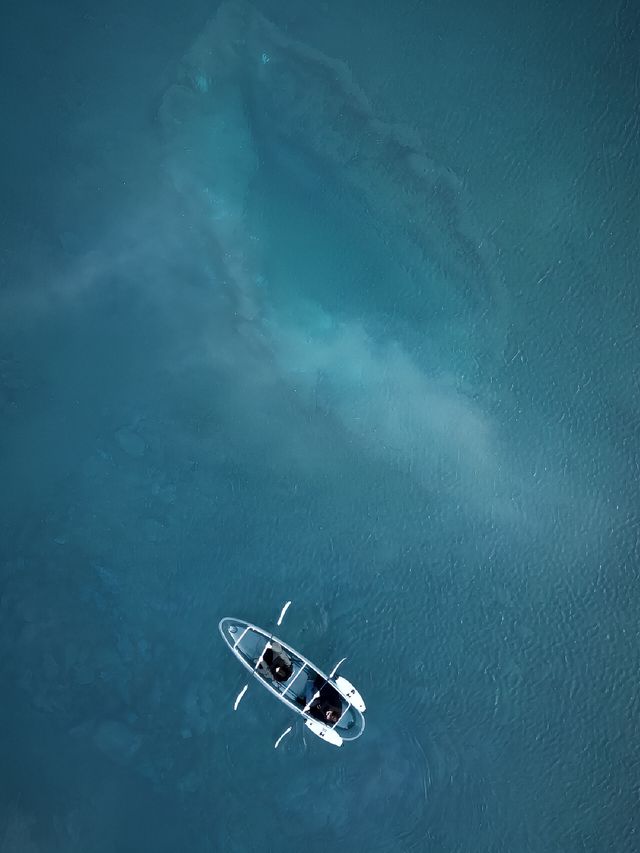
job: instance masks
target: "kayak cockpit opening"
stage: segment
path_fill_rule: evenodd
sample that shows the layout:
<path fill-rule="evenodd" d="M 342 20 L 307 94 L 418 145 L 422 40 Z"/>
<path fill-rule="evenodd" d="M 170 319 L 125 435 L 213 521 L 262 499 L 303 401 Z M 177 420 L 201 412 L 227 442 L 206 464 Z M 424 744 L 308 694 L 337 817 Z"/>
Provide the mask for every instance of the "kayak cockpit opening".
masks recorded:
<path fill-rule="evenodd" d="M 303 691 L 296 699 L 297 703 L 313 718 L 329 726 L 334 726 L 340 721 L 345 709 L 344 701 L 340 694 L 322 675 L 317 674 L 313 677 L 308 678 Z"/>

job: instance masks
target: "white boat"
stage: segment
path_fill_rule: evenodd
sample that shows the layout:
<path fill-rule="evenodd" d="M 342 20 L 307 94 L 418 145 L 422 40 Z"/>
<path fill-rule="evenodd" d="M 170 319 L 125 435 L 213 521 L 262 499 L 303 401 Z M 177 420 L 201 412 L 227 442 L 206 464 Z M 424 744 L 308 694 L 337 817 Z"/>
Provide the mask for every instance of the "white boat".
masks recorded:
<path fill-rule="evenodd" d="M 343 741 L 355 740 L 363 733 L 365 726 L 364 714 L 366 707 L 359 693 L 344 677 L 336 674 L 342 660 L 326 675 L 299 652 L 272 634 L 244 620 L 226 617 L 218 623 L 221 635 L 234 655 L 251 674 L 280 701 L 305 719 L 306 727 L 322 739 L 339 747 Z M 286 663 L 286 668 L 275 675 L 266 661 L 272 662 L 275 658 Z M 236 709 L 246 690 L 246 685 L 236 700 Z M 277 680 L 285 674 L 285 680 Z"/>

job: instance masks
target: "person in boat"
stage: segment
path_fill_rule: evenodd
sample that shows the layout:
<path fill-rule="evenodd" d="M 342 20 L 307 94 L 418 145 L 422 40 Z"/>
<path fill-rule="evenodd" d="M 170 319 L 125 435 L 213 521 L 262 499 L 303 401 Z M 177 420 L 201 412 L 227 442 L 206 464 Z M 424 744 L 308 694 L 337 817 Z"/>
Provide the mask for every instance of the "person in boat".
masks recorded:
<path fill-rule="evenodd" d="M 329 726 L 335 725 L 343 714 L 343 706 L 342 699 L 338 691 L 321 676 L 317 675 L 314 680 L 308 679 L 304 694 L 297 701 L 305 707 L 311 701 L 308 712 L 311 717 Z M 319 692 L 319 697 L 314 695 Z"/>
<path fill-rule="evenodd" d="M 294 668 L 288 654 L 278 642 L 274 642 L 269 644 L 263 655 L 263 657 L 258 668 L 258 672 L 270 680 L 280 682 L 286 682 L 290 677 Z"/>

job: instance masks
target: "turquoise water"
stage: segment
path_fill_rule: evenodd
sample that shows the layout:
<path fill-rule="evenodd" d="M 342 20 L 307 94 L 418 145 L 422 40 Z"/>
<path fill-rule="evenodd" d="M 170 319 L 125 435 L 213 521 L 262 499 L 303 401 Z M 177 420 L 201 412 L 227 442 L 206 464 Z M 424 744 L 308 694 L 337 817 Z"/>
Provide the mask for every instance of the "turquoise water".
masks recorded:
<path fill-rule="evenodd" d="M 423 3 L 226 4 L 130 5 L 113 1 L 99 5 L 25 6 L 5 16 L 0 39 L 3 109 L 0 262 L 0 636 L 4 653 L 0 667 L 0 851 L 316 851 L 346 843 L 357 851 L 631 851 L 636 849 L 638 778 L 638 442 L 640 361 L 637 313 L 638 225 L 638 15 L 630 5 L 517 6 Z M 368 705 L 365 735 L 338 750 L 318 741 L 255 683 L 234 714 L 233 703 L 246 678 L 218 636 L 218 619 L 233 615 L 270 628 L 287 598 L 294 600 L 279 635 L 325 670 L 347 654 L 344 670 Z M 274 752 L 276 738 L 293 722 L 294 730 Z"/>

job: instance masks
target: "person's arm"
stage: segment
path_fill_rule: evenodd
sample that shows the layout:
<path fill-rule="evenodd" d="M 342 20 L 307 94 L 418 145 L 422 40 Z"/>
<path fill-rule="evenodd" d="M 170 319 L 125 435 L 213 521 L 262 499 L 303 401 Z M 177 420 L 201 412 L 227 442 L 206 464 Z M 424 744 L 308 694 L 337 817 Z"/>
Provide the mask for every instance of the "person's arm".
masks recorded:
<path fill-rule="evenodd" d="M 274 677 L 269 666 L 263 659 L 260 662 L 257 669 L 258 673 L 264 677 L 265 677 L 272 681 L 274 680 Z"/>

